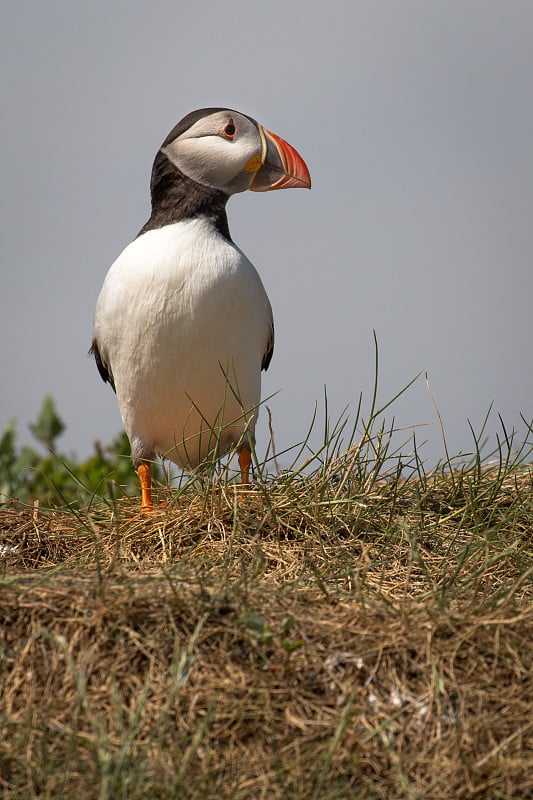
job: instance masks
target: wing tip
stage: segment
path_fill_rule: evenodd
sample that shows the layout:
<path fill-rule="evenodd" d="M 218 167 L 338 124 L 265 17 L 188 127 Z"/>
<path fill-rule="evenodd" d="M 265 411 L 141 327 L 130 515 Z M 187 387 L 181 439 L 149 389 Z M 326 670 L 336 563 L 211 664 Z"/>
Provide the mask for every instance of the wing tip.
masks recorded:
<path fill-rule="evenodd" d="M 88 353 L 94 357 L 98 371 L 104 383 L 109 383 L 114 391 L 116 391 L 113 376 L 111 370 L 105 363 L 101 355 L 96 338 L 94 338 Z"/>

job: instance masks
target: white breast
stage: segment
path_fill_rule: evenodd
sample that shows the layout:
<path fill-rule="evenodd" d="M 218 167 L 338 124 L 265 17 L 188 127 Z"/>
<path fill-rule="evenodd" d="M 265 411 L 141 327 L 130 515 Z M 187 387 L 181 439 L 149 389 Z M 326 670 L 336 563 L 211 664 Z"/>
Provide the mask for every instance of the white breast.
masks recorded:
<path fill-rule="evenodd" d="M 256 270 L 243 253 L 219 233 L 210 219 L 204 217 L 177 223 L 145 233 L 129 245 L 109 270 L 97 303 L 94 332 L 103 359 L 113 374 L 120 409 L 134 458 L 149 458 L 161 452 L 182 467 L 195 467 L 218 445 L 220 455 L 239 440 L 246 429 L 253 433 L 260 396 L 261 362 L 271 334 L 272 316 L 270 304 Z"/>

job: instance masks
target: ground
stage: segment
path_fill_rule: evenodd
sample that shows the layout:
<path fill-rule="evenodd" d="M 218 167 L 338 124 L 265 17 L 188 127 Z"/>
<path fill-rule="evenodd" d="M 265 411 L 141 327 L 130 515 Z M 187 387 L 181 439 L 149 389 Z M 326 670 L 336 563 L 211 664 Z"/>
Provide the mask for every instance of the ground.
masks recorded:
<path fill-rule="evenodd" d="M 262 481 L 249 494 L 224 481 L 190 481 L 178 493 L 159 492 L 168 505 L 141 517 L 136 499 L 94 504 L 84 509 L 0 506 L 0 608 L 0 782 L 5 800 L 37 798 L 269 798 L 457 800 L 461 798 L 525 798 L 533 796 L 533 733 L 532 472 L 527 468 L 478 468 L 382 479 L 359 468 L 358 453 L 346 453 L 312 474 L 288 474 Z"/>

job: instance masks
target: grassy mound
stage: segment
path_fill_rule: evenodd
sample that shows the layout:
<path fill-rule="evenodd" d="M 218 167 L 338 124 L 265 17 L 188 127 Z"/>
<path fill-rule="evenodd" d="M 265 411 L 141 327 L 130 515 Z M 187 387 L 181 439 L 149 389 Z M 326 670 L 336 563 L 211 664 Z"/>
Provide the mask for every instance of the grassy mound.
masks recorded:
<path fill-rule="evenodd" d="M 314 473 L 289 472 L 271 480 L 261 476 L 256 490 L 245 494 L 224 481 L 189 481 L 174 496 L 161 489 L 168 506 L 139 519 L 137 502 L 126 499 L 80 509 L 0 506 L 0 782 L 5 800 L 44 798 L 144 798 L 392 799 L 524 798 L 533 796 L 533 631 L 532 574 L 533 472 L 516 462 L 414 473 L 405 481 L 399 469 L 384 480 L 356 446 L 324 457 Z"/>

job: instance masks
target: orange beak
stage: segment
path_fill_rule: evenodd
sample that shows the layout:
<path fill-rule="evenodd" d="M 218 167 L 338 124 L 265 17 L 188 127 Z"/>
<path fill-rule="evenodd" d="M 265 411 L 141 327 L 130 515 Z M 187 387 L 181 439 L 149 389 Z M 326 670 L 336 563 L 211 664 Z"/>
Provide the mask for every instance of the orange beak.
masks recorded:
<path fill-rule="evenodd" d="M 251 191 L 265 191 L 288 188 L 311 188 L 311 179 L 309 171 L 304 161 L 297 151 L 287 142 L 275 134 L 259 126 L 259 130 L 263 145 L 263 152 L 262 163 L 254 178 L 250 187 Z"/>

